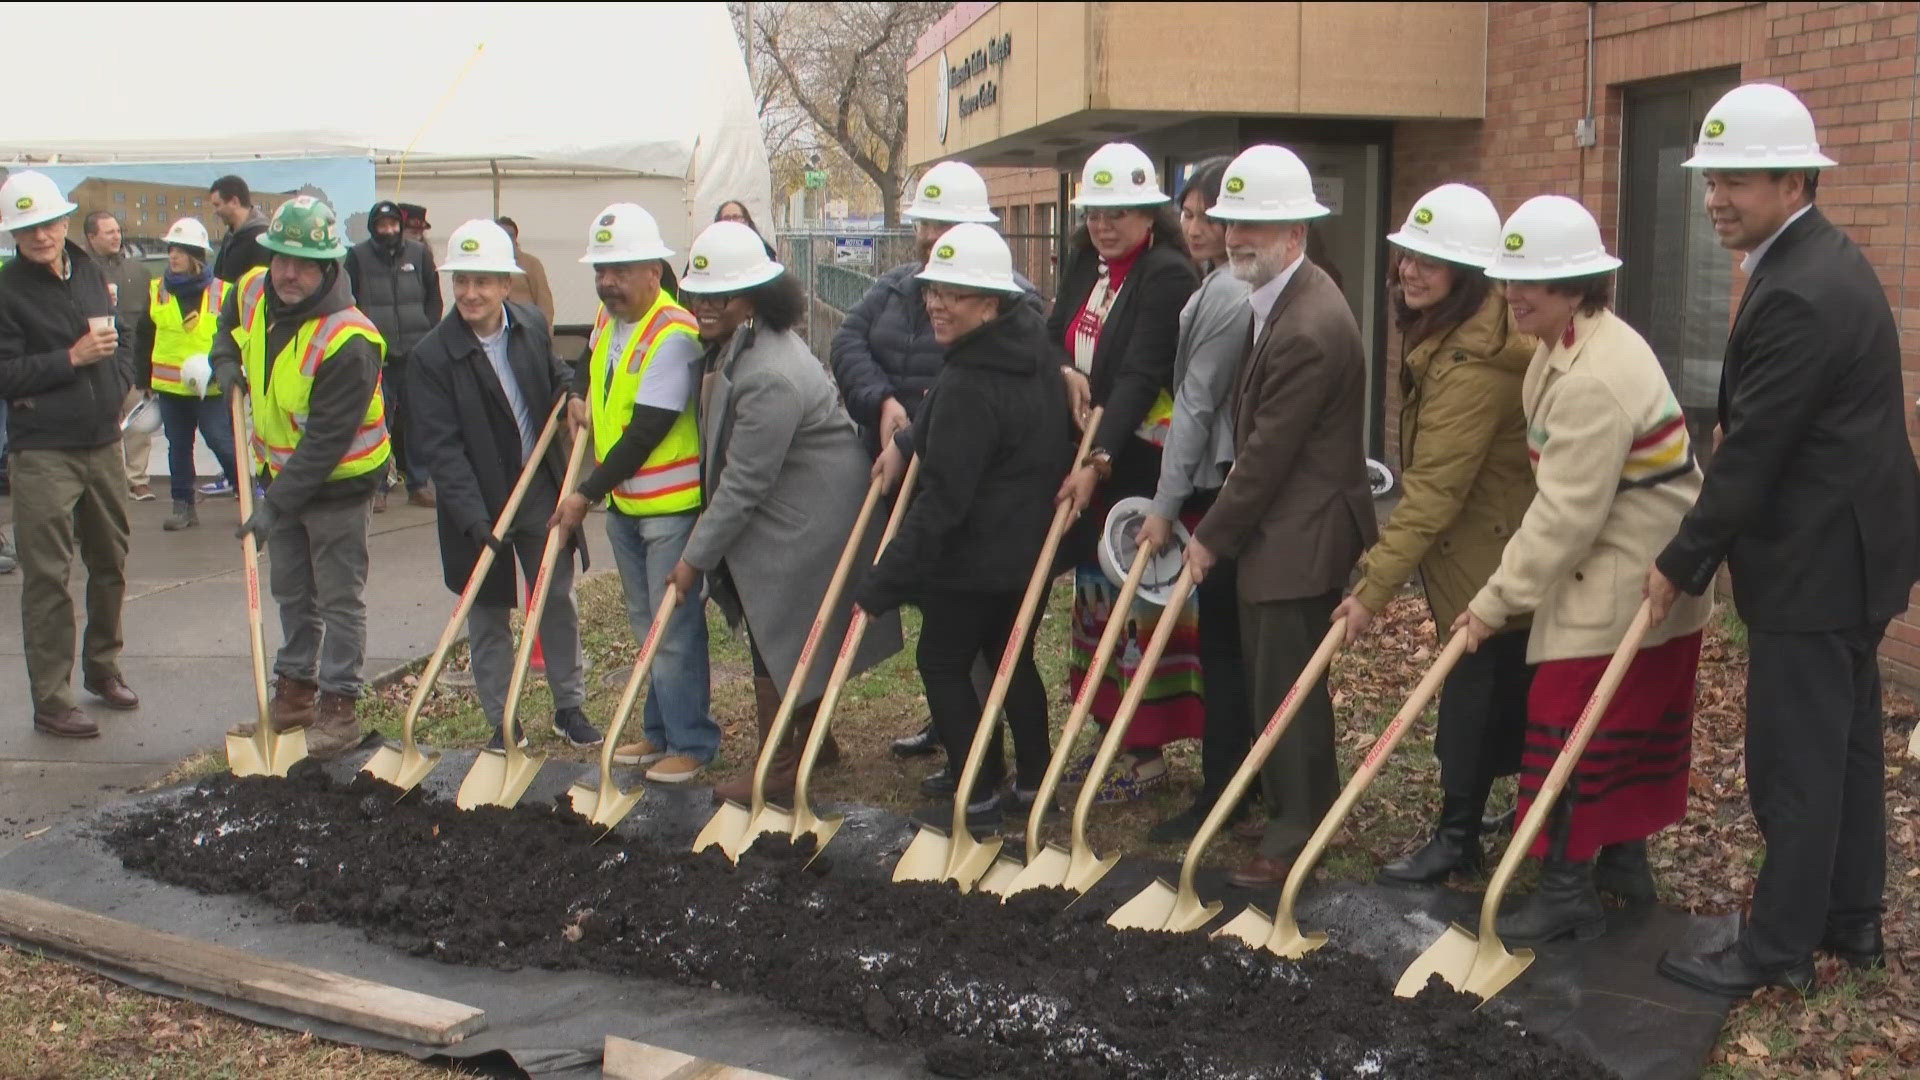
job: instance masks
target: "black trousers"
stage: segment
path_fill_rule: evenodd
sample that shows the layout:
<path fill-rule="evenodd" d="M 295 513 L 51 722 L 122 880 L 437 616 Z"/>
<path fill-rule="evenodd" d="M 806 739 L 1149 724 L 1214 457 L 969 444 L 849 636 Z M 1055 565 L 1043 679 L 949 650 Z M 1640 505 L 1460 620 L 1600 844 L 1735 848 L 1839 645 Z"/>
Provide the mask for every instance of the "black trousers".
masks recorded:
<path fill-rule="evenodd" d="M 1237 563 L 1230 559 L 1220 559 L 1196 588 L 1198 599 L 1198 651 L 1205 691 L 1202 745 L 1202 787 L 1195 804 L 1210 808 L 1245 758 L 1252 736 L 1246 667 L 1243 656 L 1237 584 Z"/>
<path fill-rule="evenodd" d="M 1830 923 L 1877 917 L 1882 910 L 1885 879 L 1885 815 L 1882 698 L 1876 652 L 1887 625 L 1880 623 L 1839 631 L 1793 632 L 1750 630 L 1745 757 L 1751 803 L 1766 849 L 1753 897 L 1746 938 L 1755 959 L 1764 966 L 1782 966 L 1808 957 Z"/>
<path fill-rule="evenodd" d="M 996 669 L 1011 635 L 1021 598 L 1018 592 L 929 591 L 917 600 L 923 616 L 916 660 L 935 729 L 947 752 L 948 771 L 957 779 L 963 767 L 985 703 L 976 690 L 972 675 L 977 659 Z M 1039 620 L 1035 619 L 1013 669 L 1003 712 L 1013 733 L 1019 787 L 1038 788 L 1050 756 L 1046 694 L 1032 654 Z M 978 801 L 994 791 L 1005 781 L 1003 731 L 998 725 L 969 800 Z"/>
<path fill-rule="evenodd" d="M 1442 792 L 1451 799 L 1475 800 L 1483 807 L 1495 779 L 1519 772 L 1533 671 L 1526 658 L 1528 630 L 1522 629 L 1495 634 L 1476 651 L 1462 656 L 1440 690 L 1434 750 L 1440 764 Z"/>

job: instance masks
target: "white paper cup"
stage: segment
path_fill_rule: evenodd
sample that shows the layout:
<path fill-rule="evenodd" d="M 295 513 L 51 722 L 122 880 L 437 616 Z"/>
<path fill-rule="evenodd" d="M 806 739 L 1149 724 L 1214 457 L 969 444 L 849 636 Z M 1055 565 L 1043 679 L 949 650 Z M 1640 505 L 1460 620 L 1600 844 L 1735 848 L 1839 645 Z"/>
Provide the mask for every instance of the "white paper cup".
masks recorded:
<path fill-rule="evenodd" d="M 113 316 L 98 316 L 89 318 L 88 324 L 91 331 L 113 331 L 115 327 L 115 321 Z"/>

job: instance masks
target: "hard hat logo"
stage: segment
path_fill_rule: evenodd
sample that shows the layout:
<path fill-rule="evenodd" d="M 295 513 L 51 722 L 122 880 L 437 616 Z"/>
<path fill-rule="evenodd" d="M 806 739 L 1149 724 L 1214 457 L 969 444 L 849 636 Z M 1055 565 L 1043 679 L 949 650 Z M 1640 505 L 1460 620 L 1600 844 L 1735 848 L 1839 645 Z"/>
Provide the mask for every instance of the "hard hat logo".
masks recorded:
<path fill-rule="evenodd" d="M 938 199 L 941 195 L 941 188 L 936 184 L 926 186 L 923 191 L 923 197 L 931 199 Z"/>
<path fill-rule="evenodd" d="M 595 233 L 595 241 L 601 243 L 606 243 L 611 242 L 613 238 L 613 234 L 610 229 L 602 228 Z"/>
<path fill-rule="evenodd" d="M 956 253 L 954 247 L 949 244 L 942 244 L 935 252 L 936 257 L 943 260 L 949 260 L 953 259 Z"/>
<path fill-rule="evenodd" d="M 1516 232 L 1507 234 L 1503 241 L 1505 249 L 1510 252 L 1518 252 L 1524 247 L 1524 239 L 1522 235 Z"/>
<path fill-rule="evenodd" d="M 15 205 L 16 209 L 23 211 L 30 210 L 33 205 L 33 199 L 29 196 L 22 196 L 16 200 Z"/>
<path fill-rule="evenodd" d="M 480 242 L 476 239 L 472 238 L 468 238 L 461 243 L 460 250 L 467 253 L 472 253 L 477 252 L 480 248 Z"/>
<path fill-rule="evenodd" d="M 1228 193 L 1233 194 L 1239 194 L 1243 192 L 1246 186 L 1243 178 L 1236 176 L 1230 178 L 1226 181 L 1225 188 Z"/>
<path fill-rule="evenodd" d="M 1717 118 L 1707 120 L 1703 132 L 1706 138 L 1720 138 L 1726 130 L 1725 124 Z"/>
<path fill-rule="evenodd" d="M 1434 219 L 1433 211 L 1426 207 L 1419 207 L 1412 218 L 1415 224 L 1423 226 L 1431 224 Z"/>
<path fill-rule="evenodd" d="M 1147 176 L 1144 169 L 1135 169 L 1131 174 L 1131 182 L 1136 186 L 1145 184 L 1147 180 Z"/>
<path fill-rule="evenodd" d="M 1113 179 L 1113 175 L 1110 171 L 1104 170 L 1100 170 L 1094 174 L 1093 179 L 1095 184 L 1104 186 L 1112 183 Z"/>
<path fill-rule="evenodd" d="M 598 222 L 598 225 L 603 227 L 613 225 L 615 221 L 615 215 L 611 214 L 604 214 Z"/>
<path fill-rule="evenodd" d="M 695 255 L 691 264 L 693 269 L 701 271 L 707 270 L 710 264 L 709 259 L 704 255 Z"/>

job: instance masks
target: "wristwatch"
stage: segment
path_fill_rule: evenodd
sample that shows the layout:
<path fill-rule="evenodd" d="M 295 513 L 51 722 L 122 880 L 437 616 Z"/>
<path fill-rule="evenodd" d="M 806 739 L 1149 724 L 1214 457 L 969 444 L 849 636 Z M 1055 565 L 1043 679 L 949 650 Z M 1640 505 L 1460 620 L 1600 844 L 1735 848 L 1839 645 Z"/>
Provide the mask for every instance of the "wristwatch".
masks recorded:
<path fill-rule="evenodd" d="M 1089 467 L 1094 470 L 1099 481 L 1104 482 L 1110 479 L 1112 474 L 1112 456 L 1108 451 L 1102 448 L 1096 448 L 1090 452 L 1081 463 L 1082 467 Z"/>

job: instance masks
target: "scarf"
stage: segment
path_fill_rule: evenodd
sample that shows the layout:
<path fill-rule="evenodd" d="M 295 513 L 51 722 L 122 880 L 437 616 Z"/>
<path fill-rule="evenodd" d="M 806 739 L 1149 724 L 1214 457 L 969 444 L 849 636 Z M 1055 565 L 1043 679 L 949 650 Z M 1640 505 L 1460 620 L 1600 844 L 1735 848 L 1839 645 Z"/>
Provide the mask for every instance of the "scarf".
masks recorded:
<path fill-rule="evenodd" d="M 1084 373 L 1091 373 L 1093 357 L 1106 319 L 1130 271 L 1151 242 L 1151 234 L 1134 249 L 1112 260 L 1100 256 L 1096 281 L 1085 302 L 1068 324 L 1065 346 L 1076 367 Z"/>
<path fill-rule="evenodd" d="M 202 263 L 199 272 L 184 274 L 177 274 L 170 269 L 164 272 L 162 281 L 164 290 L 168 293 L 177 296 L 186 292 L 202 293 L 209 287 L 213 277 L 210 265 Z"/>

